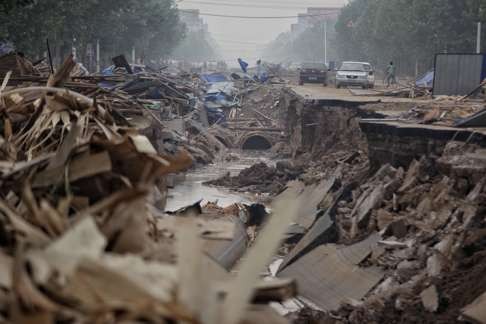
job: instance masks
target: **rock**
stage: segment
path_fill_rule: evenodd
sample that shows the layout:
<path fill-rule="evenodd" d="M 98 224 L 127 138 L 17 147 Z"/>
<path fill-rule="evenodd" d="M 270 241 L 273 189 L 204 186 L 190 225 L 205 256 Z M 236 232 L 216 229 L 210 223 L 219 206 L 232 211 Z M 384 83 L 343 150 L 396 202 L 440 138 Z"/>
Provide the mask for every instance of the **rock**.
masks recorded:
<path fill-rule="evenodd" d="M 397 270 L 410 270 L 419 268 L 420 264 L 416 261 L 411 261 L 405 260 L 401 262 L 400 262 L 397 267 Z"/>
<path fill-rule="evenodd" d="M 366 227 L 369 219 L 370 212 L 375 208 L 379 206 L 382 202 L 384 194 L 384 185 L 380 184 L 371 189 L 371 188 L 362 194 L 355 207 L 352 214 L 353 218 L 352 234 L 353 238 L 357 233 L 359 228 Z"/>
<path fill-rule="evenodd" d="M 446 265 L 446 261 L 444 257 L 440 253 L 436 252 L 434 254 L 427 259 L 427 272 L 430 277 L 435 277 L 439 276 L 445 267 Z"/>
<path fill-rule="evenodd" d="M 416 185 L 420 171 L 421 163 L 418 161 L 414 160 L 411 164 L 405 176 L 405 178 L 402 186 L 398 191 L 401 193 L 408 191 L 411 188 Z"/>
<path fill-rule="evenodd" d="M 437 312 L 437 311 L 439 307 L 439 296 L 436 285 L 431 285 L 430 287 L 423 291 L 420 295 L 422 302 L 422 304 L 427 311 L 432 312 Z"/>
<path fill-rule="evenodd" d="M 387 293 L 391 291 L 398 286 L 398 285 L 394 278 L 393 277 L 389 277 L 377 286 L 374 292 L 375 295 L 386 295 Z"/>
<path fill-rule="evenodd" d="M 482 178 L 471 191 L 468 195 L 467 198 L 468 201 L 475 202 L 478 198 L 480 195 L 482 191 L 486 181 L 486 178 Z"/>
<path fill-rule="evenodd" d="M 384 232 L 385 236 L 391 236 L 395 237 L 399 239 L 406 237 L 408 233 L 407 226 L 408 225 L 405 218 L 401 218 L 397 219 L 388 224 Z"/>
<path fill-rule="evenodd" d="M 417 213 L 419 218 L 421 219 L 428 216 L 432 210 L 432 202 L 430 198 L 429 197 L 425 197 L 419 204 L 417 207 Z"/>
<path fill-rule="evenodd" d="M 441 241 L 434 246 L 434 249 L 440 252 L 440 253 L 448 258 L 451 258 L 452 249 L 454 242 L 454 236 L 452 235 L 448 235 Z"/>
<path fill-rule="evenodd" d="M 379 209 L 376 213 L 377 224 L 378 228 L 380 231 L 385 229 L 389 224 L 393 222 L 394 217 L 393 214 L 383 209 Z"/>
<path fill-rule="evenodd" d="M 401 262 L 400 262 L 397 267 L 397 274 L 403 279 L 408 279 L 412 277 L 416 272 L 416 270 L 420 268 L 420 264 L 416 261 L 411 261 L 405 260 Z"/>
<path fill-rule="evenodd" d="M 233 153 L 228 153 L 225 157 L 225 161 L 229 162 L 233 161 L 237 161 L 241 159 L 240 158 L 237 154 Z"/>
<path fill-rule="evenodd" d="M 284 160 L 282 161 L 278 161 L 276 164 L 276 166 L 277 170 L 284 171 L 289 170 L 294 168 L 294 167 L 293 163 L 289 160 Z"/>
<path fill-rule="evenodd" d="M 431 226 L 431 229 L 438 229 L 444 226 L 448 221 L 452 214 L 452 208 L 448 206 L 443 207 L 439 212 L 432 212 L 427 220 L 429 225 Z"/>

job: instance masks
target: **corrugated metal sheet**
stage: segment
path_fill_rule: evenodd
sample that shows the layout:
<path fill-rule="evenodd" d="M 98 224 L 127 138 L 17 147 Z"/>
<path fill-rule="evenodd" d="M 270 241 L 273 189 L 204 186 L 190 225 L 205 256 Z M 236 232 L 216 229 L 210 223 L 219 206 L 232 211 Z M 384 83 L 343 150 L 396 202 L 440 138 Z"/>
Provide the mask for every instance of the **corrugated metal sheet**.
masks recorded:
<path fill-rule="evenodd" d="M 435 70 L 434 86 L 433 95 L 467 95 L 480 84 L 483 66 L 484 54 L 438 54 L 436 57 Z"/>

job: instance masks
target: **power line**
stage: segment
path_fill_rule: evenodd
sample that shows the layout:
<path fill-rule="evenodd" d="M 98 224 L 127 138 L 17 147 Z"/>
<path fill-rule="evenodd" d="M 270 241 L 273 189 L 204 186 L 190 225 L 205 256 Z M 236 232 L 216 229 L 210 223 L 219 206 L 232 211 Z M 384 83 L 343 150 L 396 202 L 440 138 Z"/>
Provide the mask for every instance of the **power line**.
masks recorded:
<path fill-rule="evenodd" d="M 199 15 L 202 16 L 220 17 L 223 18 L 245 19 L 293 19 L 301 17 L 315 17 L 334 16 L 335 14 L 336 13 L 316 14 L 304 14 L 293 16 L 250 16 L 228 15 L 220 14 L 208 13 L 200 12 Z M 181 11 L 192 12 L 187 10 L 182 9 Z"/>
<path fill-rule="evenodd" d="M 263 4 L 246 4 L 232 3 L 224 2 L 202 1 L 198 1 L 188 0 L 183 2 L 188 3 L 190 3 L 206 5 L 213 5 L 231 7 L 255 8 L 274 9 L 279 9 L 283 10 L 292 9 L 304 9 L 308 7 L 304 6 L 292 6 L 284 5 L 286 6 L 267 4 L 269 5 Z"/>
<path fill-rule="evenodd" d="M 218 42 L 228 43 L 241 44 L 258 45 L 266 45 L 267 43 L 260 42 L 244 41 L 240 41 L 228 39 L 213 38 Z"/>

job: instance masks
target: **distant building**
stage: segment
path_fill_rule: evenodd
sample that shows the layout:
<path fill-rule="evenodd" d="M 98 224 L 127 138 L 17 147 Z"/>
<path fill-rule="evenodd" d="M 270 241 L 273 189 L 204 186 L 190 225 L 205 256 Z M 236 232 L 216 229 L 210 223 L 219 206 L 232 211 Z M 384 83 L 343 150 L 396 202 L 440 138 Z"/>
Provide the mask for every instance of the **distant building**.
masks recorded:
<path fill-rule="evenodd" d="M 307 12 L 306 23 L 311 25 L 319 23 L 326 20 L 337 20 L 341 11 L 342 7 L 309 7 L 311 8 L 307 8 Z"/>
<path fill-rule="evenodd" d="M 200 15 L 200 11 L 197 9 L 182 9 L 184 10 L 180 10 L 179 14 L 181 22 L 185 24 L 187 28 L 188 32 L 193 33 L 203 32 L 206 33 L 208 32 L 208 26 L 203 20 Z"/>
<path fill-rule="evenodd" d="M 292 37 L 297 37 L 303 32 L 307 29 L 322 23 L 325 21 L 333 21 L 337 20 L 342 8 L 343 7 L 308 7 L 305 13 L 298 14 L 298 20 L 296 24 L 291 24 L 291 31 Z"/>

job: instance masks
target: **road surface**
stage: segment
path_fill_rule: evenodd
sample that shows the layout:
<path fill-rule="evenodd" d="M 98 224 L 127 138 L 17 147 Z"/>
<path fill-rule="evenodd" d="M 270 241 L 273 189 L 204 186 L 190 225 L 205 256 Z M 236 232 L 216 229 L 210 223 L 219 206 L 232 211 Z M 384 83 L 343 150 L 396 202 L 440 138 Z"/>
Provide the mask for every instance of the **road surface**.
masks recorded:
<path fill-rule="evenodd" d="M 416 102 L 425 103 L 432 100 L 428 99 L 421 99 L 401 98 L 380 96 L 379 93 L 372 90 L 362 90 L 358 88 L 353 88 L 353 92 L 365 94 L 367 95 L 354 95 L 347 89 L 338 89 L 332 86 L 324 87 L 319 84 L 307 84 L 302 86 L 294 85 L 291 88 L 299 95 L 310 100 L 333 100 L 368 103 L 378 102 L 391 103 L 414 103 Z M 373 95 L 375 93 L 378 95 Z"/>

